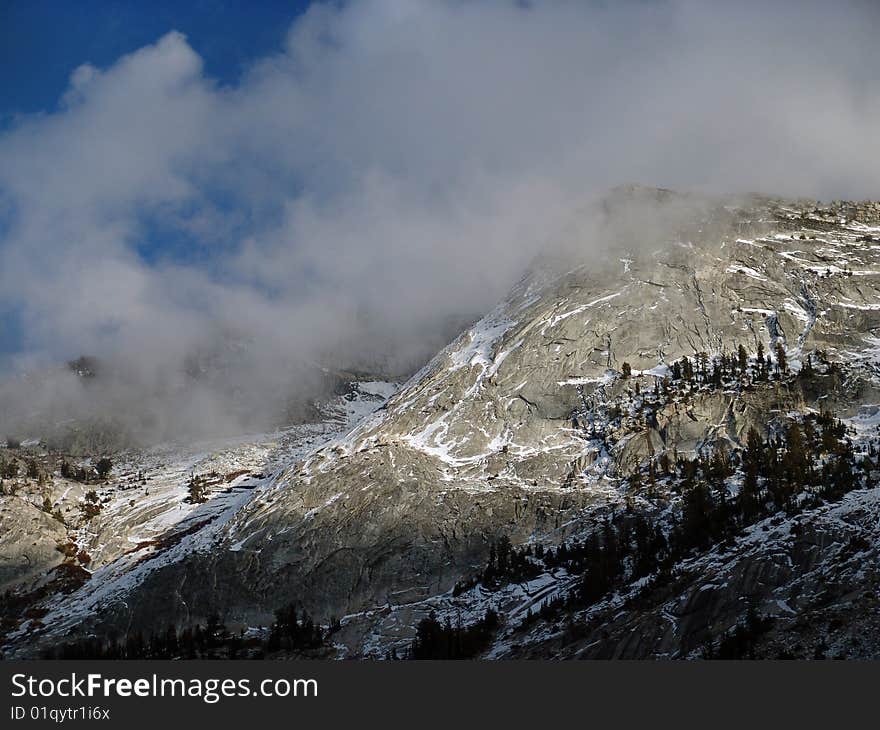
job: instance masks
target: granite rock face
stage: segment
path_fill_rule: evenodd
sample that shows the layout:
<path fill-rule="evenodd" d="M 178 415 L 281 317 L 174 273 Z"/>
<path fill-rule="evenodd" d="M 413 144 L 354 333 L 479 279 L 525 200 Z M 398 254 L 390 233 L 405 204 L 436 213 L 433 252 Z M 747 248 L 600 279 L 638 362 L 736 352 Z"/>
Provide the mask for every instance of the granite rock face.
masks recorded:
<path fill-rule="evenodd" d="M 232 625 L 265 625 L 276 607 L 294 600 L 322 619 L 347 616 L 346 651 L 357 656 L 384 644 L 375 637 L 390 613 L 412 616 L 394 631 L 395 641 L 410 635 L 419 611 L 483 565 L 490 542 L 505 534 L 516 544 L 531 541 L 558 542 L 592 529 L 601 515 L 623 504 L 622 481 L 645 460 L 663 454 L 692 454 L 718 441 L 739 448 L 751 426 L 761 427 L 773 413 L 804 412 L 824 402 L 846 417 L 880 401 L 876 379 L 880 321 L 880 227 L 880 204 L 788 201 L 756 196 L 732 201 L 696 198 L 650 189 L 617 190 L 594 216 L 597 222 L 537 264 L 500 305 L 451 343 L 383 405 L 348 432 L 276 472 L 197 543 L 181 542 L 173 559 L 160 559 L 111 590 L 74 594 L 59 605 L 52 631 L 121 629 L 200 621 L 217 611 Z M 784 589 L 779 598 L 796 616 L 799 595 L 817 591 L 823 582 L 859 589 L 841 549 L 840 525 L 815 516 L 793 537 L 791 527 L 756 529 L 752 539 L 686 571 L 655 610 L 606 616 L 592 635 L 564 647 L 545 637 L 524 637 L 520 648 L 496 647 L 497 655 L 622 656 L 683 656 L 697 649 L 708 633 L 726 630 L 741 612 L 737 597 L 758 585 Z M 699 393 L 685 403 L 670 403 L 648 420 L 634 408 L 620 408 L 635 384 L 648 390 L 668 375 L 675 360 L 736 351 L 741 345 L 751 357 L 760 349 L 774 356 L 780 346 L 794 370 L 809 352 L 823 351 L 829 360 L 847 363 L 856 375 L 827 382 L 820 388 L 779 386 L 754 391 Z M 869 521 L 880 516 L 876 498 L 857 502 Z"/>

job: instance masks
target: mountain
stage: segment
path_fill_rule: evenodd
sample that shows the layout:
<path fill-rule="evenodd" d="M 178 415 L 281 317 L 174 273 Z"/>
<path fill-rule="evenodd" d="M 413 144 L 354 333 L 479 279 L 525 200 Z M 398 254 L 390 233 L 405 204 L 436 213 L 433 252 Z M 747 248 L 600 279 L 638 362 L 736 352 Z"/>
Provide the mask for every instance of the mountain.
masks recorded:
<path fill-rule="evenodd" d="M 269 624 L 277 637 L 287 605 L 326 625 L 322 655 L 344 657 L 420 656 L 560 657 L 880 656 L 878 434 L 880 427 L 880 203 L 792 201 L 757 195 L 734 199 L 707 198 L 631 186 L 614 191 L 562 247 L 540 259 L 502 303 L 453 341 L 402 387 L 364 386 L 376 409 L 347 429 L 250 448 L 247 475 L 221 456 L 160 456 L 145 468 L 167 485 L 159 498 L 120 473 L 99 490 L 100 512 L 77 528 L 70 556 L 55 561 L 77 576 L 57 589 L 45 577 L 17 587 L 6 605 L 26 606 L 33 619 L 9 621 L 5 652 L 25 656 L 87 635 L 126 637 L 221 621 L 231 635 L 258 635 Z M 185 507 L 188 474 L 199 472 L 211 482 L 206 503 Z M 77 552 L 98 546 L 99 565 L 77 562 Z M 185 519 L 170 519 L 161 507 L 170 497 Z M 59 527 L 37 527 L 56 540 Z"/>

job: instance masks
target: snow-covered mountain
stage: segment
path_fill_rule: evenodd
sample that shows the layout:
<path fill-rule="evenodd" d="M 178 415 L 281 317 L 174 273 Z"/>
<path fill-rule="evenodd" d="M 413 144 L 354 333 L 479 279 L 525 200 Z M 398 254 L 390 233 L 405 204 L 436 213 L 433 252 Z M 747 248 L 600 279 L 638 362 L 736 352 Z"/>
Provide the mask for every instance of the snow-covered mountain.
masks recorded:
<path fill-rule="evenodd" d="M 391 385 L 361 383 L 344 419 L 204 451 L 140 453 L 118 463 L 114 477 L 96 493 L 103 508 L 70 533 L 33 505 L 33 515 L 10 517 L 16 497 L 4 497 L 2 520 L 19 520 L 1 541 L 3 558 L 13 560 L 20 620 L 8 620 L 5 652 L 24 656 L 65 638 L 196 625 L 215 613 L 233 630 L 268 626 L 277 608 L 293 603 L 332 628 L 325 650 L 335 656 L 437 655 L 441 641 L 455 641 L 454 655 L 586 657 L 880 655 L 877 570 L 880 553 L 880 494 L 875 483 L 880 399 L 880 205 L 791 201 L 756 196 L 737 200 L 697 199 L 640 187 L 617 191 L 604 204 L 599 236 L 568 242 L 566 254 L 540 261 L 501 304 L 458 337 L 396 392 Z M 26 560 L 27 518 L 51 541 L 71 538 L 75 548 Z M 187 504 L 189 475 L 207 475 L 208 501 Z M 86 499 L 81 486 L 51 502 Z"/>

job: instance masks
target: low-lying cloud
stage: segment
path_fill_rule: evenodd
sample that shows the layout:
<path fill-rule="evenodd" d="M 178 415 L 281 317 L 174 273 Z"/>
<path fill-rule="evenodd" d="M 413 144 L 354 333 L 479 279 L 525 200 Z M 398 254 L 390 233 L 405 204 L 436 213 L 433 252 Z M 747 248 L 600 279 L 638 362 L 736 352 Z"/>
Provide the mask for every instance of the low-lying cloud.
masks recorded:
<path fill-rule="evenodd" d="M 758 191 L 823 198 L 877 196 L 880 102 L 879 7 L 871 2 L 714 3 L 682 0 L 611 3 L 432 0 L 368 0 L 315 6 L 292 25 L 283 49 L 254 63 L 234 86 L 221 86 L 205 74 L 198 52 L 176 31 L 100 70 L 85 63 L 73 71 L 57 110 L 20 119 L 0 135 L 0 309 L 19 313 L 25 338 L 11 365 L 22 371 L 90 352 L 115 362 L 125 385 L 112 400 L 122 412 L 144 410 L 125 399 L 168 391 L 196 354 L 232 348 L 254 404 L 279 402 L 315 363 L 403 372 L 428 356 L 460 319 L 483 311 L 499 298 L 541 248 L 563 236 L 588 200 L 612 186 L 631 181 L 700 191 Z M 183 409 L 197 422 L 228 422 L 228 380 L 222 398 L 202 394 Z"/>

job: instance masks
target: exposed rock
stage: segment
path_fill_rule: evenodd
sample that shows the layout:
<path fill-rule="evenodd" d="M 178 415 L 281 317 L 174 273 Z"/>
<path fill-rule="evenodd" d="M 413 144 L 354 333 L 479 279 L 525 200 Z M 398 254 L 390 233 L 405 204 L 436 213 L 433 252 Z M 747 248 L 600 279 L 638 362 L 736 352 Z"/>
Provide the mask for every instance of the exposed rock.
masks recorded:
<path fill-rule="evenodd" d="M 273 609 L 293 599 L 322 619 L 346 616 L 347 652 L 358 654 L 383 648 L 369 637 L 399 607 L 411 630 L 420 611 L 412 605 L 437 599 L 483 564 L 490 542 L 505 534 L 515 543 L 537 540 L 555 543 L 595 528 L 598 517 L 624 503 L 623 479 L 649 457 L 692 454 L 721 442 L 737 449 L 752 426 L 761 428 L 778 415 L 834 404 L 843 416 L 878 402 L 877 353 L 880 306 L 880 229 L 867 226 L 880 220 L 879 204 L 789 202 L 763 197 L 720 202 L 637 188 L 617 190 L 605 203 L 601 253 L 594 237 L 569 242 L 581 260 L 572 267 L 569 257 L 549 258 L 523 279 L 502 304 L 457 338 L 383 406 L 345 436 L 308 454 L 271 478 L 196 546 L 137 574 L 137 580 L 89 597 L 90 616 L 73 613 L 52 630 L 122 629 L 201 621 L 219 611 L 230 624 L 265 625 Z M 722 635 L 742 617 L 742 595 L 786 603 L 793 615 L 816 608 L 820 593 L 841 597 L 860 590 L 852 556 L 845 554 L 849 528 L 816 512 L 796 537 L 782 529 L 757 527 L 737 544 L 686 567 L 663 594 L 645 598 L 647 609 L 592 617 L 588 634 L 567 643 L 558 637 L 525 636 L 519 649 L 496 647 L 496 655 L 613 656 L 685 656 L 698 652 L 707 637 Z M 820 383 L 780 381 L 763 388 L 694 393 L 645 416 L 633 389 L 653 390 L 679 358 L 735 352 L 741 344 L 752 358 L 760 348 L 774 359 L 780 345 L 793 371 L 815 350 L 852 366 L 858 377 L 829 374 Z M 875 524 L 880 510 L 873 496 L 857 504 Z M 632 375 L 620 377 L 626 362 Z"/>

